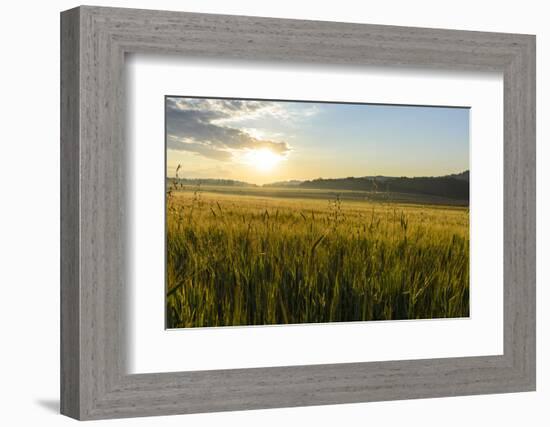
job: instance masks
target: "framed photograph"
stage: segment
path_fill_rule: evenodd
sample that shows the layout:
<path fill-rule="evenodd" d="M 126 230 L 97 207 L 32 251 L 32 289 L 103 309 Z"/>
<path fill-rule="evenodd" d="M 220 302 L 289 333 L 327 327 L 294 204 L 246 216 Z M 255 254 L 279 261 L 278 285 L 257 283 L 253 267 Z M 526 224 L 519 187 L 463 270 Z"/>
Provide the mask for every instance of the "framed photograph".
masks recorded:
<path fill-rule="evenodd" d="M 81 420 L 329 404 L 535 390 L 535 36 L 82 6 L 61 13 L 61 412 Z"/>
<path fill-rule="evenodd" d="M 469 108 L 221 98 L 171 96 L 165 98 L 167 195 L 166 218 L 166 328 L 238 326 L 469 317 Z"/>

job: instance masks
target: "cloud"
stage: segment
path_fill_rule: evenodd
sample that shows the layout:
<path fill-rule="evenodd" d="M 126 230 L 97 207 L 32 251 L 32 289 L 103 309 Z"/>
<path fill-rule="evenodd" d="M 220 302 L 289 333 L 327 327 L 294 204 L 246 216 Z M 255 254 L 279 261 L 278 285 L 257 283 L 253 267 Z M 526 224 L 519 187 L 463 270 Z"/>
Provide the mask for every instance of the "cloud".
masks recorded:
<path fill-rule="evenodd" d="M 191 139 L 187 140 L 178 138 L 172 135 L 168 135 L 167 145 L 168 149 L 184 151 L 187 151 L 199 154 L 207 158 L 222 161 L 229 161 L 233 156 L 232 152 L 226 149 L 214 147 L 207 143 L 199 143 L 195 142 Z"/>
<path fill-rule="evenodd" d="M 253 136 L 245 129 L 238 128 L 234 124 L 241 121 L 267 116 L 273 117 L 283 120 L 288 113 L 281 107 L 273 102 L 255 101 L 172 98 L 166 98 L 166 122 L 168 139 L 167 143 L 169 149 L 194 152 L 208 158 L 223 161 L 229 161 L 236 152 L 257 149 L 268 149 L 280 155 L 287 155 L 291 148 L 286 141 L 277 141 Z"/>

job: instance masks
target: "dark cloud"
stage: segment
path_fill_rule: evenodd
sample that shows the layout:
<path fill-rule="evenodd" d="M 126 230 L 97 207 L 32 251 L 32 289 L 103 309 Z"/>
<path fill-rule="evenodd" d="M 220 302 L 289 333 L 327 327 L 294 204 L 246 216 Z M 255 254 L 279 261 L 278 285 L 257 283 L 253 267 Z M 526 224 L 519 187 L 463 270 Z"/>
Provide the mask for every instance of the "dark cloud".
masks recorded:
<path fill-rule="evenodd" d="M 278 154 L 285 154 L 291 149 L 286 142 L 279 142 L 255 138 L 245 131 L 225 124 L 236 120 L 261 114 L 280 115 L 281 111 L 275 108 L 273 103 L 256 101 L 223 100 L 166 98 L 166 122 L 168 138 L 168 148 L 178 150 L 194 152 L 209 158 L 219 160 L 230 160 L 234 151 L 252 149 L 266 148 Z"/>
<path fill-rule="evenodd" d="M 208 158 L 216 160 L 227 161 L 231 159 L 232 155 L 231 151 L 219 148 L 215 148 L 208 144 L 200 143 L 189 141 L 185 142 L 171 135 L 168 136 L 167 144 L 168 148 L 174 150 L 187 151 L 196 153 Z"/>

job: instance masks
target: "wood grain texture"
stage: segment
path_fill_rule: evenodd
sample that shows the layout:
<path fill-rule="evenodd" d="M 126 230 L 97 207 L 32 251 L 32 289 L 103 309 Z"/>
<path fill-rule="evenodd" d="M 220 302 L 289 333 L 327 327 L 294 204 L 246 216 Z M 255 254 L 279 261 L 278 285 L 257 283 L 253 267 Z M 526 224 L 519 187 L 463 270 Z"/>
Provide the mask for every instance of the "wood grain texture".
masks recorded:
<path fill-rule="evenodd" d="M 61 285 L 60 305 L 61 311 L 61 366 L 60 375 L 61 397 L 61 412 L 76 418 L 80 413 L 80 387 L 79 376 L 80 368 L 79 341 L 80 309 L 79 266 L 79 155 L 79 101 L 80 89 L 78 76 L 80 67 L 79 58 L 79 10 L 72 10 L 65 13 L 61 22 L 61 121 L 60 140 L 61 188 L 60 224 L 61 236 L 61 263 L 60 267 Z"/>
<path fill-rule="evenodd" d="M 535 390 L 535 36 L 250 17 L 90 7 L 85 6 L 62 13 L 62 221 L 62 372 L 61 387 L 62 413 L 78 419 L 94 419 L 266 408 Z M 124 55 L 130 53 L 173 54 L 193 57 L 290 62 L 297 66 L 314 63 L 349 67 L 383 65 L 460 70 L 502 71 L 504 76 L 504 355 L 497 356 L 245 369 L 128 375 L 126 369 L 125 297 L 128 283 L 126 206 L 127 202 L 126 164 Z"/>

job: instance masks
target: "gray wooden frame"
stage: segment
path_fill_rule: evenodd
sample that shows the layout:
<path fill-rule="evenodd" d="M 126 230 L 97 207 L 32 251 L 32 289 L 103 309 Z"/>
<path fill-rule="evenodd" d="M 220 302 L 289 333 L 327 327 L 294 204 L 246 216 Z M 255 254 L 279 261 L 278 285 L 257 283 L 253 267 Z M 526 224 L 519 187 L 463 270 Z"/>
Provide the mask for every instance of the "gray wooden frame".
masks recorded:
<path fill-rule="evenodd" d="M 93 419 L 300 406 L 489 393 L 528 391 L 535 389 L 535 36 L 476 32 L 157 11 L 91 7 L 84 6 L 61 13 L 61 413 L 79 419 Z M 457 70 L 490 70 L 504 73 L 504 355 L 495 356 L 359 363 L 128 375 L 125 369 L 125 280 L 127 276 L 125 207 L 124 60 L 126 52 L 179 54 L 184 56 L 268 60 L 326 64 L 413 66 Z"/>

